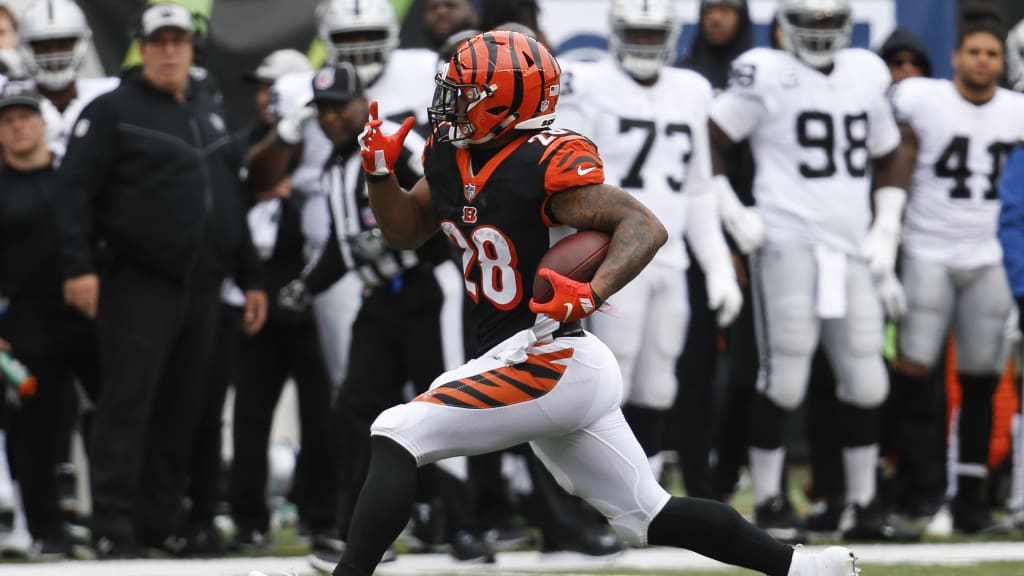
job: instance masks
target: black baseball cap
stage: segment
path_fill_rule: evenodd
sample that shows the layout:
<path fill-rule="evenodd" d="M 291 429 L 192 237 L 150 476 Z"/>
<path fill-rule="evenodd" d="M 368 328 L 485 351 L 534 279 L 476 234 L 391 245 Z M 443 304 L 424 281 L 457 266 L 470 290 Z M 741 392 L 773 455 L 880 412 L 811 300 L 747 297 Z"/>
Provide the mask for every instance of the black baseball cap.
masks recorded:
<path fill-rule="evenodd" d="M 35 88 L 31 82 L 13 81 L 5 83 L 0 93 L 0 111 L 17 106 L 21 106 L 30 108 L 36 111 L 40 111 L 41 107 L 42 97 Z"/>
<path fill-rule="evenodd" d="M 312 82 L 314 102 L 325 101 L 344 103 L 363 96 L 363 88 L 355 69 L 351 63 L 341 62 L 334 65 L 328 65 L 319 69 L 314 76 Z"/>

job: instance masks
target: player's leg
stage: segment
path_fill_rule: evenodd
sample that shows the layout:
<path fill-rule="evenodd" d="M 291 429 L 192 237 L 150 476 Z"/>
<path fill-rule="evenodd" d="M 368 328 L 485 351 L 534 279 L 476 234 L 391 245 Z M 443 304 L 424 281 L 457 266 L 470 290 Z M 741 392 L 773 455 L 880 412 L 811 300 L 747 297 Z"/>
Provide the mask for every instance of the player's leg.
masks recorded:
<path fill-rule="evenodd" d="M 864 261 L 849 260 L 847 264 L 847 312 L 844 318 L 825 320 L 822 331 L 822 340 L 837 377 L 838 385 L 838 417 L 846 490 L 846 499 L 851 516 L 843 519 L 840 527 L 847 538 L 877 540 L 917 540 L 921 535 L 896 523 L 886 515 L 877 503 L 876 469 L 879 455 L 880 413 L 878 409 L 888 394 L 888 379 L 882 354 L 884 341 L 884 314 L 871 274 Z"/>
<path fill-rule="evenodd" d="M 992 427 L 992 397 L 999 381 L 1009 353 L 1009 332 L 1015 327 L 1007 322 L 1013 319 L 1014 303 L 1003 266 L 999 264 L 957 274 L 958 294 L 954 327 L 957 346 L 958 375 L 962 391 L 962 402 L 957 430 L 959 451 L 957 469 L 957 493 L 952 505 L 954 528 L 969 533 L 1000 531 L 1004 527 L 993 520 L 982 496 L 985 480 L 988 475 L 988 460 Z"/>
<path fill-rule="evenodd" d="M 496 354 L 489 353 L 439 377 L 428 392 L 405 404 L 388 409 L 374 422 L 370 470 L 354 512 L 344 555 L 333 575 L 369 575 L 408 520 L 416 489 L 416 467 L 452 456 L 480 454 L 528 442 L 533 438 L 565 435 L 618 408 L 621 398 L 621 377 L 611 353 L 596 337 L 563 338 L 525 349 L 527 360 L 510 366 Z"/>
<path fill-rule="evenodd" d="M 853 563 L 848 551 L 832 550 L 822 558 L 794 553 L 793 549 L 779 542 L 741 517 L 732 507 L 713 500 L 671 497 L 657 482 L 646 465 L 644 454 L 619 411 L 615 410 L 585 428 L 561 437 L 543 438 L 531 443 L 536 453 L 566 490 L 584 498 L 605 514 L 618 534 L 632 545 L 658 545 L 685 548 L 720 561 L 775 576 L 853 576 Z M 835 562 L 834 566 L 824 567 L 825 560 Z"/>
<path fill-rule="evenodd" d="M 755 517 L 757 524 L 778 539 L 793 542 L 805 539 L 802 528 L 781 488 L 785 455 L 782 438 L 785 415 L 802 402 L 807 386 L 812 355 L 818 341 L 820 322 L 815 314 L 814 289 L 816 282 L 816 267 L 812 251 L 808 247 L 766 245 L 752 261 L 755 324 L 761 360 L 757 386 L 760 393 L 750 403 L 750 466 L 756 506 Z"/>
<path fill-rule="evenodd" d="M 644 319 L 645 332 L 634 374 L 635 382 L 629 398 L 623 408 L 623 412 L 649 460 L 656 477 L 660 477 L 662 466 L 660 454 L 665 447 L 665 438 L 667 418 L 677 393 L 678 385 L 675 370 L 676 363 L 684 345 L 684 337 L 689 315 L 689 307 L 686 284 L 683 271 L 674 267 L 660 265 L 646 268 L 655 273 L 654 283 L 649 294 L 646 315 Z"/>
<path fill-rule="evenodd" d="M 587 319 L 589 328 L 610 348 L 623 374 L 623 412 L 648 456 L 655 456 L 659 449 L 660 432 L 664 427 L 664 420 L 655 408 L 641 403 L 647 387 L 653 385 L 639 376 L 644 346 L 649 342 L 648 313 L 658 310 L 651 303 L 658 272 L 649 264 L 640 274 L 608 300 L 608 304 L 614 308 L 614 314 L 596 314 Z"/>

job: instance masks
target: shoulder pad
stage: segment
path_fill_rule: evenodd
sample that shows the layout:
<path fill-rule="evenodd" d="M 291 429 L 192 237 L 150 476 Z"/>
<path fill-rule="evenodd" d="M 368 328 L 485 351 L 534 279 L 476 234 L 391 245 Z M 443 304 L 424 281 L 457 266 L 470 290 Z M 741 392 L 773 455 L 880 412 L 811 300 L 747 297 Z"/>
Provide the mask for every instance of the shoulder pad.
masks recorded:
<path fill-rule="evenodd" d="M 549 193 L 555 192 L 579 186 L 604 183 L 603 163 L 598 152 L 597 146 L 589 139 L 573 131 L 564 129 L 550 129 L 536 133 L 528 139 L 528 145 L 543 147 L 538 163 L 544 170 L 545 189 Z"/>

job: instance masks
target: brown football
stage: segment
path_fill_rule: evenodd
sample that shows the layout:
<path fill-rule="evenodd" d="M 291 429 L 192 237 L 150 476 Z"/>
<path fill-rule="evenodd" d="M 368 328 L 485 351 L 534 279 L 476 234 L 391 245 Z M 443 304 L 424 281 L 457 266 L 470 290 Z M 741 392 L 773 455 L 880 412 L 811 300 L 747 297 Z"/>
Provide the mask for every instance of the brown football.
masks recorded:
<path fill-rule="evenodd" d="M 588 282 L 593 279 L 597 269 L 606 256 L 611 236 L 601 231 L 585 230 L 570 235 L 558 241 L 542 256 L 537 269 L 548 268 L 564 276 L 580 282 Z M 545 279 L 535 276 L 533 284 L 533 299 L 539 303 L 547 302 L 554 296 L 551 284 Z"/>

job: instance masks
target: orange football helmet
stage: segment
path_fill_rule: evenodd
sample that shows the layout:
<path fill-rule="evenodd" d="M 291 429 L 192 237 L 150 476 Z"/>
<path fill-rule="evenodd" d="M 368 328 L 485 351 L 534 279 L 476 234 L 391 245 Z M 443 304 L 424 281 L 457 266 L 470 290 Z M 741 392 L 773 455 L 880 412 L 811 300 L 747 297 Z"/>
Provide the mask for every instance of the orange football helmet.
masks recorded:
<path fill-rule="evenodd" d="M 458 146 L 484 143 L 514 130 L 528 130 L 545 128 L 553 123 L 560 87 L 560 66 L 546 47 L 535 39 L 522 33 L 503 30 L 494 30 L 471 37 L 434 79 L 437 85 L 429 115 L 439 141 L 449 141 Z"/>

